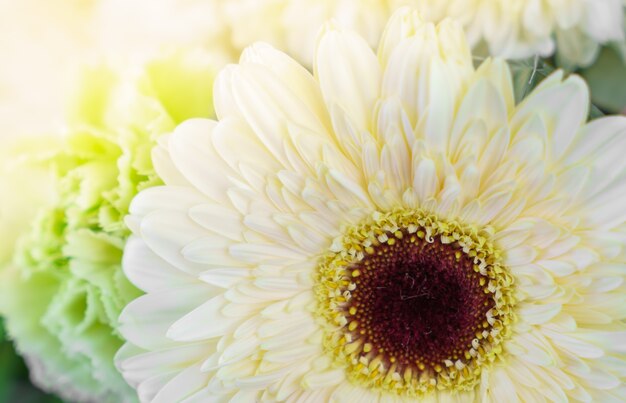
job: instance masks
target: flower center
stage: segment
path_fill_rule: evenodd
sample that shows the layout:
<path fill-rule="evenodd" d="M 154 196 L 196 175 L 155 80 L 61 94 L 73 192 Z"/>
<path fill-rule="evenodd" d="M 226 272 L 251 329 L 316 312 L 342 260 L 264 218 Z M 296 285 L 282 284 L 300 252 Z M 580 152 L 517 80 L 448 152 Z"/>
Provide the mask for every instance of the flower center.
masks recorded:
<path fill-rule="evenodd" d="M 411 396 L 418 396 L 436 389 L 464 390 L 473 388 L 479 380 L 482 368 L 495 360 L 502 350 L 501 343 L 510 333 L 514 303 L 512 278 L 500 264 L 500 253 L 492 245 L 487 231 L 453 222 L 440 221 L 434 216 L 418 211 L 400 211 L 386 214 L 376 213 L 371 221 L 349 230 L 320 263 L 315 289 L 319 304 L 319 313 L 328 323 L 325 346 L 338 365 L 346 367 L 350 379 L 368 387 Z"/>
<path fill-rule="evenodd" d="M 473 271 L 473 260 L 463 253 L 458 245 L 444 245 L 439 238 L 429 242 L 405 230 L 400 230 L 393 234 L 389 234 L 386 242 L 373 247 L 363 260 L 352 265 L 352 281 L 356 286 L 345 308 L 349 322 L 358 324 L 352 337 L 360 338 L 366 343 L 386 352 L 399 366 L 406 367 L 418 363 L 433 369 L 448 359 L 456 361 L 470 348 L 476 333 L 482 331 L 487 312 L 494 307 L 494 300 L 482 290 L 486 280 L 480 281 L 481 275 Z"/>

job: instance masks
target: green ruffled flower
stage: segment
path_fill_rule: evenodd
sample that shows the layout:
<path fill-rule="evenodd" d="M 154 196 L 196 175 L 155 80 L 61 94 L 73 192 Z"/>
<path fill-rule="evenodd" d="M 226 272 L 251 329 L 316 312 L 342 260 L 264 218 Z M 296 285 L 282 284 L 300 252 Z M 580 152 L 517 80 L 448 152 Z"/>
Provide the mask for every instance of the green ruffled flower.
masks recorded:
<path fill-rule="evenodd" d="M 39 193 L 41 207 L 29 231 L 18 240 L 12 261 L 3 268 L 0 289 L 0 310 L 6 318 L 6 328 L 29 365 L 34 381 L 41 387 L 73 401 L 121 402 L 135 400 L 134 393 L 114 368 L 113 357 L 123 342 L 117 330 L 117 318 L 123 307 L 141 293 L 125 277 L 121 269 L 122 250 L 129 233 L 123 221 L 132 197 L 142 189 L 161 184 L 151 164 L 151 150 L 158 137 L 185 119 L 212 115 L 212 86 L 216 64 L 213 58 L 195 53 L 177 55 L 149 63 L 142 71 L 119 74 L 112 69 L 98 68 L 86 72 L 69 121 L 71 130 L 60 145 L 42 146 L 27 155 L 27 167 L 43 167 L 54 174 L 53 195 Z M 23 192 L 17 186 L 3 197 L 2 205 Z M 2 231 L 12 230 L 6 224 Z"/>

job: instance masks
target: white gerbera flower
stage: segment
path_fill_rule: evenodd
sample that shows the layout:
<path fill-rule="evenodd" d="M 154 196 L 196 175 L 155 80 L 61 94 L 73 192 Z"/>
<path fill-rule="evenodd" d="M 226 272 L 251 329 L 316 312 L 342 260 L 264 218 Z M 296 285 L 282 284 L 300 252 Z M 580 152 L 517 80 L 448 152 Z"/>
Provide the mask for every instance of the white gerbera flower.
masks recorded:
<path fill-rule="evenodd" d="M 260 38 L 288 51 L 300 61 L 310 63 L 319 26 L 332 17 L 343 25 L 356 30 L 367 39 L 372 46 L 377 44 L 389 16 L 399 7 L 409 5 L 419 9 L 425 19 L 432 21 L 440 21 L 447 17 L 457 18 L 464 25 L 472 47 L 483 41 L 488 45 L 490 54 L 510 58 L 524 58 L 535 55 L 548 56 L 554 54 L 556 41 L 560 56 L 569 63 L 583 65 L 591 63 L 595 59 L 600 44 L 624 39 L 623 14 L 622 0 L 388 0 L 269 0 L 260 2 L 255 0 L 235 0 L 224 3 L 224 18 L 232 28 L 233 36 L 232 40 L 235 45 L 244 46 Z"/>
<path fill-rule="evenodd" d="M 134 198 L 128 222 L 134 233 L 125 250 L 124 267 L 130 280 L 147 293 L 127 306 L 120 319 L 127 343 L 117 355 L 117 365 L 143 401 L 166 402 L 234 401 L 351 402 L 432 400 L 437 401 L 621 401 L 626 395 L 625 221 L 626 183 L 626 117 L 612 117 L 585 123 L 589 104 L 587 90 L 581 78 L 552 74 L 522 104 L 514 105 L 510 73 L 505 62 L 488 60 L 475 70 L 461 28 L 446 20 L 437 26 L 421 22 L 414 12 L 402 10 L 390 21 L 376 55 L 358 34 L 329 27 L 319 38 L 313 76 L 287 56 L 263 44 L 246 49 L 239 64 L 224 69 L 215 85 L 215 102 L 219 121 L 193 119 L 182 124 L 154 150 L 154 163 L 167 185 L 146 190 Z"/>

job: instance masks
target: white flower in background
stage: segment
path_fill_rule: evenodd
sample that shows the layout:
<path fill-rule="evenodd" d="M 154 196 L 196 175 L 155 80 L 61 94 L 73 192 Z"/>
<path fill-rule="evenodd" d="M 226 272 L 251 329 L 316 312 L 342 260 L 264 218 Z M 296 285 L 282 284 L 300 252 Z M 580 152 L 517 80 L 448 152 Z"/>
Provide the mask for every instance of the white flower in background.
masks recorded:
<path fill-rule="evenodd" d="M 258 41 L 267 42 L 286 52 L 300 62 L 308 66 L 312 65 L 312 58 L 316 44 L 317 36 L 323 24 L 327 21 L 333 19 L 342 25 L 358 31 L 372 46 L 377 44 L 392 7 L 384 0 L 323 0 L 319 1 L 305 0 L 269 0 L 260 2 L 253 0 L 233 0 L 222 3 L 222 13 L 227 25 L 231 27 L 231 41 L 235 47 L 242 49 L 249 45 Z"/>
<path fill-rule="evenodd" d="M 166 0 L 153 1 L 143 0 L 126 1 L 122 0 L 0 0 L 0 25 L 3 31 L 0 41 L 0 138 L 47 133 L 63 127 L 66 101 L 78 74 L 85 63 L 99 63 L 103 60 L 114 60 L 119 64 L 141 63 L 161 54 L 183 48 L 198 46 L 214 52 L 230 52 L 230 44 L 221 34 L 225 29 L 216 10 L 216 0 L 188 0 L 184 1 Z"/>
<path fill-rule="evenodd" d="M 88 10 L 86 1 L 75 0 L 69 1 L 0 0 L 0 24 L 2 31 L 0 38 L 0 124 L 0 140 L 26 134 L 41 134 L 61 125 L 64 105 L 63 90 L 68 84 L 70 74 L 68 64 L 89 45 L 86 24 Z"/>
<path fill-rule="evenodd" d="M 624 40 L 623 7 L 621 0 L 388 0 L 270 0 L 261 2 L 253 0 L 232 0 L 223 3 L 225 18 L 232 27 L 233 43 L 241 47 L 258 40 L 264 40 L 286 51 L 304 63 L 310 64 L 319 26 L 332 17 L 344 26 L 354 29 L 364 36 L 372 46 L 377 44 L 387 19 L 393 11 L 402 6 L 408 5 L 418 8 L 426 20 L 439 21 L 447 17 L 457 18 L 464 26 L 472 46 L 478 45 L 483 41 L 488 44 L 489 54 L 509 58 L 524 58 L 535 55 L 548 56 L 553 54 L 557 43 L 557 50 L 568 63 L 583 65 L 591 63 L 595 59 L 600 43 Z"/>
<path fill-rule="evenodd" d="M 609 117 L 586 123 L 589 101 L 586 85 L 576 76 L 565 79 L 560 71 L 548 78 L 519 105 L 514 104 L 510 72 L 502 60 L 488 60 L 475 70 L 462 29 L 448 20 L 436 25 L 421 22 L 417 14 L 403 8 L 388 24 L 376 55 L 356 33 L 328 26 L 318 41 L 313 75 L 286 55 L 264 44 L 246 49 L 238 65 L 229 66 L 218 76 L 214 93 L 218 121 L 198 119 L 183 123 L 153 151 L 154 164 L 165 185 L 143 191 L 133 200 L 127 221 L 134 234 L 126 245 L 123 264 L 127 277 L 146 294 L 127 305 L 119 320 L 126 343 L 115 359 L 120 370 L 144 402 L 263 401 L 359 402 L 392 401 L 534 402 L 567 400 L 617 402 L 626 397 L 626 256 L 624 252 L 626 203 L 626 117 Z"/>

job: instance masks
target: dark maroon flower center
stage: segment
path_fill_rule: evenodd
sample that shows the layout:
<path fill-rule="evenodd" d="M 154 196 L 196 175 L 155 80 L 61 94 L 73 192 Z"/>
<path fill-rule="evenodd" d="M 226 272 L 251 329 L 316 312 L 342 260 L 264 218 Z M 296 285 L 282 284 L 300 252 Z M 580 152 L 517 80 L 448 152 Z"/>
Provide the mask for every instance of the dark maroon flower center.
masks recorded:
<path fill-rule="evenodd" d="M 389 241 L 372 247 L 362 260 L 347 267 L 349 275 L 356 286 L 344 308 L 349 322 L 355 322 L 350 331 L 354 340 L 361 339 L 366 347 L 362 354 L 379 355 L 389 364 L 396 363 L 399 369 L 410 367 L 422 370 L 429 368 L 438 372 L 448 363 L 464 358 L 464 354 L 472 348 L 472 340 L 487 326 L 486 314 L 494 305 L 492 294 L 485 292 L 485 280 L 475 268 L 473 259 L 463 252 L 458 243 L 444 244 L 439 237 L 427 241 L 416 234 L 400 231 L 394 235 L 388 232 Z"/>

